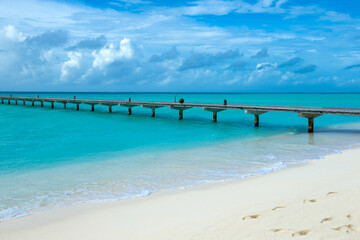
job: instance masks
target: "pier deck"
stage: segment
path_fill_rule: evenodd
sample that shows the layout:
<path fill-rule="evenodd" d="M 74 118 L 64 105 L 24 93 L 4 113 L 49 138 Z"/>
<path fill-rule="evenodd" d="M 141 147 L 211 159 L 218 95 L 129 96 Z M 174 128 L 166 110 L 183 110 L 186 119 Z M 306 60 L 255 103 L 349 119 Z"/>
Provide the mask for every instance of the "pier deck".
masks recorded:
<path fill-rule="evenodd" d="M 76 104 L 79 111 L 79 104 L 84 104 L 91 105 L 91 110 L 94 111 L 94 105 L 105 105 L 109 107 L 109 112 L 112 112 L 112 106 L 119 106 L 128 107 L 128 114 L 132 113 L 131 109 L 134 107 L 139 106 L 152 109 L 152 116 L 155 117 L 155 108 L 166 107 L 179 111 L 179 120 L 183 119 L 183 111 L 190 108 L 201 108 L 205 111 L 213 112 L 213 121 L 217 122 L 217 113 L 229 109 L 243 110 L 247 113 L 255 116 L 255 126 L 259 127 L 259 115 L 268 112 L 293 112 L 298 113 L 300 117 L 308 118 L 308 132 L 313 132 L 314 118 L 315 118 L 324 114 L 343 115 L 355 115 L 360 116 L 360 108 L 340 108 L 318 107 L 283 106 L 257 105 L 227 104 L 227 100 L 224 100 L 224 104 L 206 103 L 185 103 L 170 102 L 148 101 L 131 101 L 131 99 L 125 100 L 86 99 L 66 98 L 53 98 L 33 97 L 11 96 L 0 96 L 1 102 L 3 105 L 5 100 L 9 105 L 13 100 L 17 105 L 19 101 L 23 101 L 23 106 L 27 102 L 31 102 L 33 107 L 35 102 L 40 102 L 42 108 L 44 102 L 51 103 L 51 107 L 54 108 L 54 103 L 60 103 L 64 104 L 64 108 L 66 108 L 66 104 L 69 103 Z"/>

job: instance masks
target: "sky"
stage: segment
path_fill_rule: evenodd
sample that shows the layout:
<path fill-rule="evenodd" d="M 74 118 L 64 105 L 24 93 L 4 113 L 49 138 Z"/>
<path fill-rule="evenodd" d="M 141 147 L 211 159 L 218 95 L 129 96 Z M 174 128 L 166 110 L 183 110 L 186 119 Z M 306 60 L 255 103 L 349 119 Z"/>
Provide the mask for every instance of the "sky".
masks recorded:
<path fill-rule="evenodd" d="M 360 92 L 360 1 L 350 0 L 218 0 L 163 1 L 157 0 L 57 0 L 0 0 L 0 91 L 48 91 L 127 92 L 131 91 L 150 92 Z"/>

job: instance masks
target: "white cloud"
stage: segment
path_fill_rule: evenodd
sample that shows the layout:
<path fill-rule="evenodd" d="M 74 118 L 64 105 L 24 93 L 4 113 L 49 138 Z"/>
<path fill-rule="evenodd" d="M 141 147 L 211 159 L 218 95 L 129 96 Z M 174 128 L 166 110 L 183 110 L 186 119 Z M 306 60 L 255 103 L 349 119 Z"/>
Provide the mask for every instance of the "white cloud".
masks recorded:
<path fill-rule="evenodd" d="M 180 13 L 180 14 L 193 16 L 198 15 L 225 15 L 238 8 L 239 2 L 232 1 L 210 0 L 208 1 L 199 1 L 191 2 L 192 6 L 181 7 L 176 9 L 175 10 L 174 12 Z"/>
<path fill-rule="evenodd" d="M 162 86 L 167 85 L 173 81 L 172 77 L 168 76 L 170 77 L 167 77 L 164 79 L 158 82 L 158 85 Z"/>
<path fill-rule="evenodd" d="M 70 59 L 62 64 L 60 81 L 65 82 L 68 80 L 68 77 L 73 69 L 79 69 L 80 67 L 80 62 L 82 55 L 80 52 L 75 52 L 71 51 L 67 54 Z"/>
<path fill-rule="evenodd" d="M 336 12 L 334 11 L 326 11 L 324 15 L 320 17 L 320 20 L 326 21 L 337 22 L 347 22 L 352 20 L 353 19 L 349 16 L 351 15 Z"/>
<path fill-rule="evenodd" d="M 53 54 L 53 50 L 49 50 L 45 52 L 44 52 L 41 57 L 41 60 L 50 62 L 52 58 Z"/>
<path fill-rule="evenodd" d="M 303 39 L 311 41 L 321 41 L 327 39 L 323 37 L 317 37 L 309 36 L 305 36 L 307 37 L 303 37 Z"/>
<path fill-rule="evenodd" d="M 263 7 L 269 7 L 273 4 L 274 0 L 260 0 L 259 2 L 259 6 L 260 5 Z"/>
<path fill-rule="evenodd" d="M 256 70 L 260 72 L 273 68 L 277 67 L 277 63 L 274 63 L 264 62 L 262 63 L 258 63 L 256 67 Z"/>
<path fill-rule="evenodd" d="M 278 0 L 276 3 L 276 7 L 278 8 L 282 7 L 280 6 L 282 5 L 288 1 L 289 0 Z"/>
<path fill-rule="evenodd" d="M 5 33 L 6 38 L 7 38 L 14 41 L 20 41 L 18 42 L 25 40 L 25 38 L 21 32 L 17 31 L 17 29 L 12 25 L 8 25 L 3 28 Z"/>
<path fill-rule="evenodd" d="M 117 60 L 125 59 L 129 59 L 133 56 L 134 52 L 132 48 L 130 39 L 126 38 L 125 38 L 120 41 L 119 46 L 116 46 L 112 43 L 104 47 L 98 51 L 93 51 L 92 55 L 93 55 L 94 58 L 93 65 L 94 68 L 102 69 Z"/>

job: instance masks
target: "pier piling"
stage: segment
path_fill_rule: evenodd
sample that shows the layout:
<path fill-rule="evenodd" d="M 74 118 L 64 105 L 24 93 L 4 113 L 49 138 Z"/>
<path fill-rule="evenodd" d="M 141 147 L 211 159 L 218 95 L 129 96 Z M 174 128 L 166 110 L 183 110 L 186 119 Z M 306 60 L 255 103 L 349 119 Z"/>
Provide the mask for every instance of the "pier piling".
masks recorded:
<path fill-rule="evenodd" d="M 128 115 L 131 115 L 132 113 L 132 108 L 130 106 L 128 109 Z"/>
<path fill-rule="evenodd" d="M 203 110 L 206 111 L 213 112 L 213 122 L 217 122 L 217 113 L 226 109 L 216 108 L 208 108 L 204 107 Z M 224 102 L 226 101 L 225 99 Z"/>
<path fill-rule="evenodd" d="M 76 110 L 79 111 L 79 104 L 76 105 Z"/>
<path fill-rule="evenodd" d="M 34 101 L 32 101 L 32 106 L 34 106 Z"/>
<path fill-rule="evenodd" d="M 150 105 L 142 104 L 141 106 L 144 108 L 151 108 L 152 112 L 151 117 L 155 117 L 155 109 L 157 108 L 164 107 L 161 105 L 152 104 Z"/>
<path fill-rule="evenodd" d="M 179 110 L 179 120 L 182 120 L 183 118 L 183 110 L 189 109 L 192 107 L 188 107 L 180 105 L 170 105 L 169 108 L 177 110 Z M 179 101 L 182 105 L 184 100 L 182 99 L 181 99 Z"/>
<path fill-rule="evenodd" d="M 96 110 L 94 109 L 94 105 L 91 105 L 91 111 L 92 111 Z"/>
<path fill-rule="evenodd" d="M 64 105 L 63 108 L 66 109 L 66 103 L 62 104 Z"/>
<path fill-rule="evenodd" d="M 42 100 L 41 105 L 42 108 L 44 106 L 44 102 Z"/>
<path fill-rule="evenodd" d="M 213 112 L 213 122 L 217 122 L 217 112 Z"/>
<path fill-rule="evenodd" d="M 109 113 L 113 112 L 112 111 L 112 106 L 109 106 Z"/>
<path fill-rule="evenodd" d="M 245 113 L 254 115 L 254 125 L 255 127 L 259 127 L 259 115 L 266 113 L 268 111 L 262 111 L 250 109 L 246 110 L 245 109 Z"/>
<path fill-rule="evenodd" d="M 18 105 L 18 100 L 16 98 L 15 102 L 15 105 Z"/>
<path fill-rule="evenodd" d="M 299 113 L 300 118 L 301 117 L 308 118 L 308 132 L 311 133 L 314 131 L 314 118 L 321 116 L 322 114 L 318 113 L 320 114 L 309 113 L 305 112 L 303 112 Z"/>
<path fill-rule="evenodd" d="M 25 106 L 26 105 L 26 101 L 24 99 L 23 101 L 23 105 Z"/>
<path fill-rule="evenodd" d="M 51 107 L 53 110 L 54 106 L 54 102 L 51 102 Z"/>
<path fill-rule="evenodd" d="M 313 132 L 314 126 L 314 118 L 308 118 L 308 132 L 311 133 Z"/>
<path fill-rule="evenodd" d="M 255 127 L 259 127 L 259 115 L 254 115 L 254 119 L 255 117 L 254 121 L 254 125 Z"/>
<path fill-rule="evenodd" d="M 9 105 L 11 102 L 9 98 L 8 103 Z"/>

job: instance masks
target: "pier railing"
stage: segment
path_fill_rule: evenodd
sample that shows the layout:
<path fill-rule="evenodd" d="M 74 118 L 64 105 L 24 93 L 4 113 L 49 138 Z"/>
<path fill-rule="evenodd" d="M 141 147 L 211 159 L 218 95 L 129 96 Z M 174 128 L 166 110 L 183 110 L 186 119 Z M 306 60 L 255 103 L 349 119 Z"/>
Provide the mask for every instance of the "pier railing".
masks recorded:
<path fill-rule="evenodd" d="M 308 132 L 313 132 L 314 126 L 314 118 L 315 118 L 324 114 L 345 115 L 355 115 L 360 116 L 360 108 L 339 108 L 317 107 L 282 106 L 256 105 L 228 104 L 225 99 L 223 104 L 209 103 L 186 103 L 181 99 L 183 101 L 175 102 L 143 101 L 131 101 L 131 99 L 125 100 L 88 99 L 66 98 L 57 98 L 29 97 L 15 96 L 9 95 L 11 96 L 0 96 L 1 102 L 2 104 L 6 103 L 10 105 L 12 101 L 17 105 L 19 101 L 26 105 L 26 102 L 31 102 L 33 107 L 35 102 L 40 102 L 40 106 L 43 107 L 45 102 L 51 103 L 51 108 L 54 108 L 54 103 L 62 103 L 65 110 L 68 103 L 76 104 L 76 110 L 79 110 L 79 104 L 86 104 L 91 106 L 91 111 L 95 111 L 95 105 L 104 105 L 109 107 L 109 112 L 112 112 L 112 107 L 117 106 L 127 107 L 129 116 L 132 114 L 132 108 L 139 106 L 146 108 L 152 109 L 151 117 L 155 117 L 155 109 L 162 107 L 167 107 L 179 111 L 179 120 L 183 120 L 183 111 L 192 108 L 201 108 L 205 111 L 213 112 L 213 121 L 217 122 L 217 113 L 229 109 L 244 110 L 245 113 L 254 115 L 255 121 L 254 126 L 259 127 L 259 116 L 267 112 L 293 112 L 298 113 L 300 117 L 308 118 Z"/>

